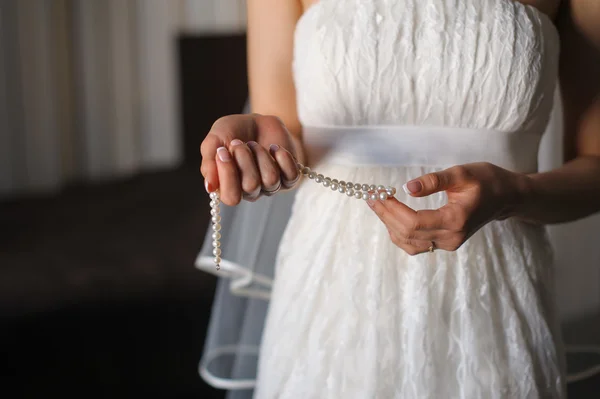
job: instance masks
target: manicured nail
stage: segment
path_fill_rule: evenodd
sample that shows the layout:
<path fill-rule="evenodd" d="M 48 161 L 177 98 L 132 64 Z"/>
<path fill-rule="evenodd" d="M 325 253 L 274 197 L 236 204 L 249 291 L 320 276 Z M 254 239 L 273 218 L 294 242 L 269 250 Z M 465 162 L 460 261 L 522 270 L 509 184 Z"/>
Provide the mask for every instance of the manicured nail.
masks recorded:
<path fill-rule="evenodd" d="M 238 139 L 235 139 L 231 141 L 230 145 L 233 146 L 242 145 L 243 143 L 242 141 Z"/>
<path fill-rule="evenodd" d="M 258 145 L 258 143 L 254 141 L 251 141 L 247 142 L 247 145 L 251 147 L 254 147 Z"/>
<path fill-rule="evenodd" d="M 210 194 L 209 184 L 207 180 L 205 180 L 204 183 L 205 188 L 208 194 L 209 192 Z"/>
<path fill-rule="evenodd" d="M 418 180 L 413 180 L 403 185 L 402 187 L 406 194 L 415 194 L 421 191 L 422 189 L 422 183 Z"/>
<path fill-rule="evenodd" d="M 217 154 L 219 158 L 222 162 L 228 162 L 232 159 L 231 158 L 229 151 L 224 147 L 221 147 L 217 149 Z"/>
<path fill-rule="evenodd" d="M 275 144 L 271 144 L 269 148 L 271 154 L 274 155 L 275 152 L 279 150 L 280 146 Z"/>
<path fill-rule="evenodd" d="M 370 199 L 369 199 L 366 201 L 368 205 L 372 208 L 374 205 L 375 203 L 376 202 Z"/>

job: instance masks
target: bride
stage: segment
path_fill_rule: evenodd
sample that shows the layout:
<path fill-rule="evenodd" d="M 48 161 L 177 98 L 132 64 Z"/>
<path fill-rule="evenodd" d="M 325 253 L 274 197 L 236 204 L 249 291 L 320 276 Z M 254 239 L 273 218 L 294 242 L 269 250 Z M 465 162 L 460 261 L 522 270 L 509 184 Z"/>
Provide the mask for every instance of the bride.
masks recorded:
<path fill-rule="evenodd" d="M 228 209 L 224 209 L 222 237 L 236 236 L 222 245 L 221 274 L 236 278 L 230 287 L 240 295 L 270 298 L 263 335 L 261 317 L 243 319 L 261 323 L 253 335 L 262 337 L 255 388 L 247 375 L 238 380 L 240 389 L 253 387 L 256 398 L 563 398 L 566 390 L 563 353 L 554 303 L 552 256 L 544 225 L 575 220 L 600 210 L 600 105 L 593 56 L 580 50 L 600 41 L 600 3 L 578 0 L 415 0 L 248 0 L 248 38 L 250 95 L 254 114 L 227 116 L 217 120 L 201 146 L 203 176 L 208 192 L 218 192 L 221 203 L 233 207 L 245 201 L 246 215 L 225 223 Z M 537 172 L 537 148 L 555 107 L 559 80 L 564 104 L 566 162 L 562 168 L 543 173 Z M 215 309 L 229 327 L 219 333 L 237 337 L 243 311 L 254 306 L 235 302 Z M 262 244 L 277 242 L 274 278 L 256 268 L 263 253 Z M 270 202 L 294 188 L 294 202 L 289 219 Z M 284 215 L 281 235 L 268 227 L 277 212 Z M 230 340 L 231 354 L 246 350 Z"/>

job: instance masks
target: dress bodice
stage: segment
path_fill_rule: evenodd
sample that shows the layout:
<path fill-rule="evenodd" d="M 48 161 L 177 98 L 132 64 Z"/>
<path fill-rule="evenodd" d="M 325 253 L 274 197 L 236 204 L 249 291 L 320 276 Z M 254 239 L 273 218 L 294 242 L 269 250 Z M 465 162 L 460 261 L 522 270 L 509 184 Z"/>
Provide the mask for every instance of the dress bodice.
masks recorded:
<path fill-rule="evenodd" d="M 294 69 L 299 117 L 302 125 L 396 125 L 437 126 L 506 131 L 543 132 L 552 109 L 556 82 L 559 47 L 558 34 L 551 20 L 537 9 L 512 0 L 320 0 L 302 16 L 296 27 Z"/>

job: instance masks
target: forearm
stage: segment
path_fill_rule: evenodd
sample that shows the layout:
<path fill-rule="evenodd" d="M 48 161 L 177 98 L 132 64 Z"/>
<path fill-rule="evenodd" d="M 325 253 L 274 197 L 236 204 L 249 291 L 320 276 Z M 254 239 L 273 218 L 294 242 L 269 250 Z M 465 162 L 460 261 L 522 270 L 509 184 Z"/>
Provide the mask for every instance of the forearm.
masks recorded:
<path fill-rule="evenodd" d="M 565 160 L 569 160 L 563 166 L 552 171 L 527 175 L 519 184 L 520 200 L 515 207 L 513 215 L 524 220 L 546 224 L 562 223 L 576 220 L 600 211 L 600 76 L 597 71 L 600 66 L 600 2 L 592 0 L 562 0 L 562 9 L 557 19 L 561 39 L 560 74 L 561 90 L 563 98 L 564 138 Z"/>
<path fill-rule="evenodd" d="M 551 224 L 562 223 L 576 220 L 600 211 L 600 156 L 581 156 L 552 171 L 528 175 L 524 177 L 520 196 L 522 200 L 516 207 L 514 214 L 515 217 L 532 222 L 544 224 Z"/>

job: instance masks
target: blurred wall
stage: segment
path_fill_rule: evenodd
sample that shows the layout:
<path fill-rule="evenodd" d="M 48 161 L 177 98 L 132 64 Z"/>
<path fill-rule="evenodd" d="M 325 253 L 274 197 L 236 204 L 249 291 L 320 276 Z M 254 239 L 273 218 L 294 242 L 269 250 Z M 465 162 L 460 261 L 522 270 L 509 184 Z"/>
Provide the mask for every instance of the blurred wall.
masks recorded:
<path fill-rule="evenodd" d="M 600 345 L 600 244 L 600 213 L 574 222 L 549 226 L 550 237 L 555 251 L 556 267 L 557 304 L 563 324 L 564 338 L 569 344 L 584 345 Z M 563 157 L 562 100 L 557 92 L 555 112 L 542 141 L 539 157 L 540 169 L 544 171 L 560 167 L 563 163 Z"/>
<path fill-rule="evenodd" d="M 181 160 L 182 154 L 177 67 L 177 36 L 181 33 L 218 34 L 243 31 L 245 26 L 245 2 L 240 0 L 3 0 L 0 4 L 0 198 L 32 193 L 50 192 L 73 180 L 103 180 L 127 175 L 143 170 L 176 166 Z"/>

